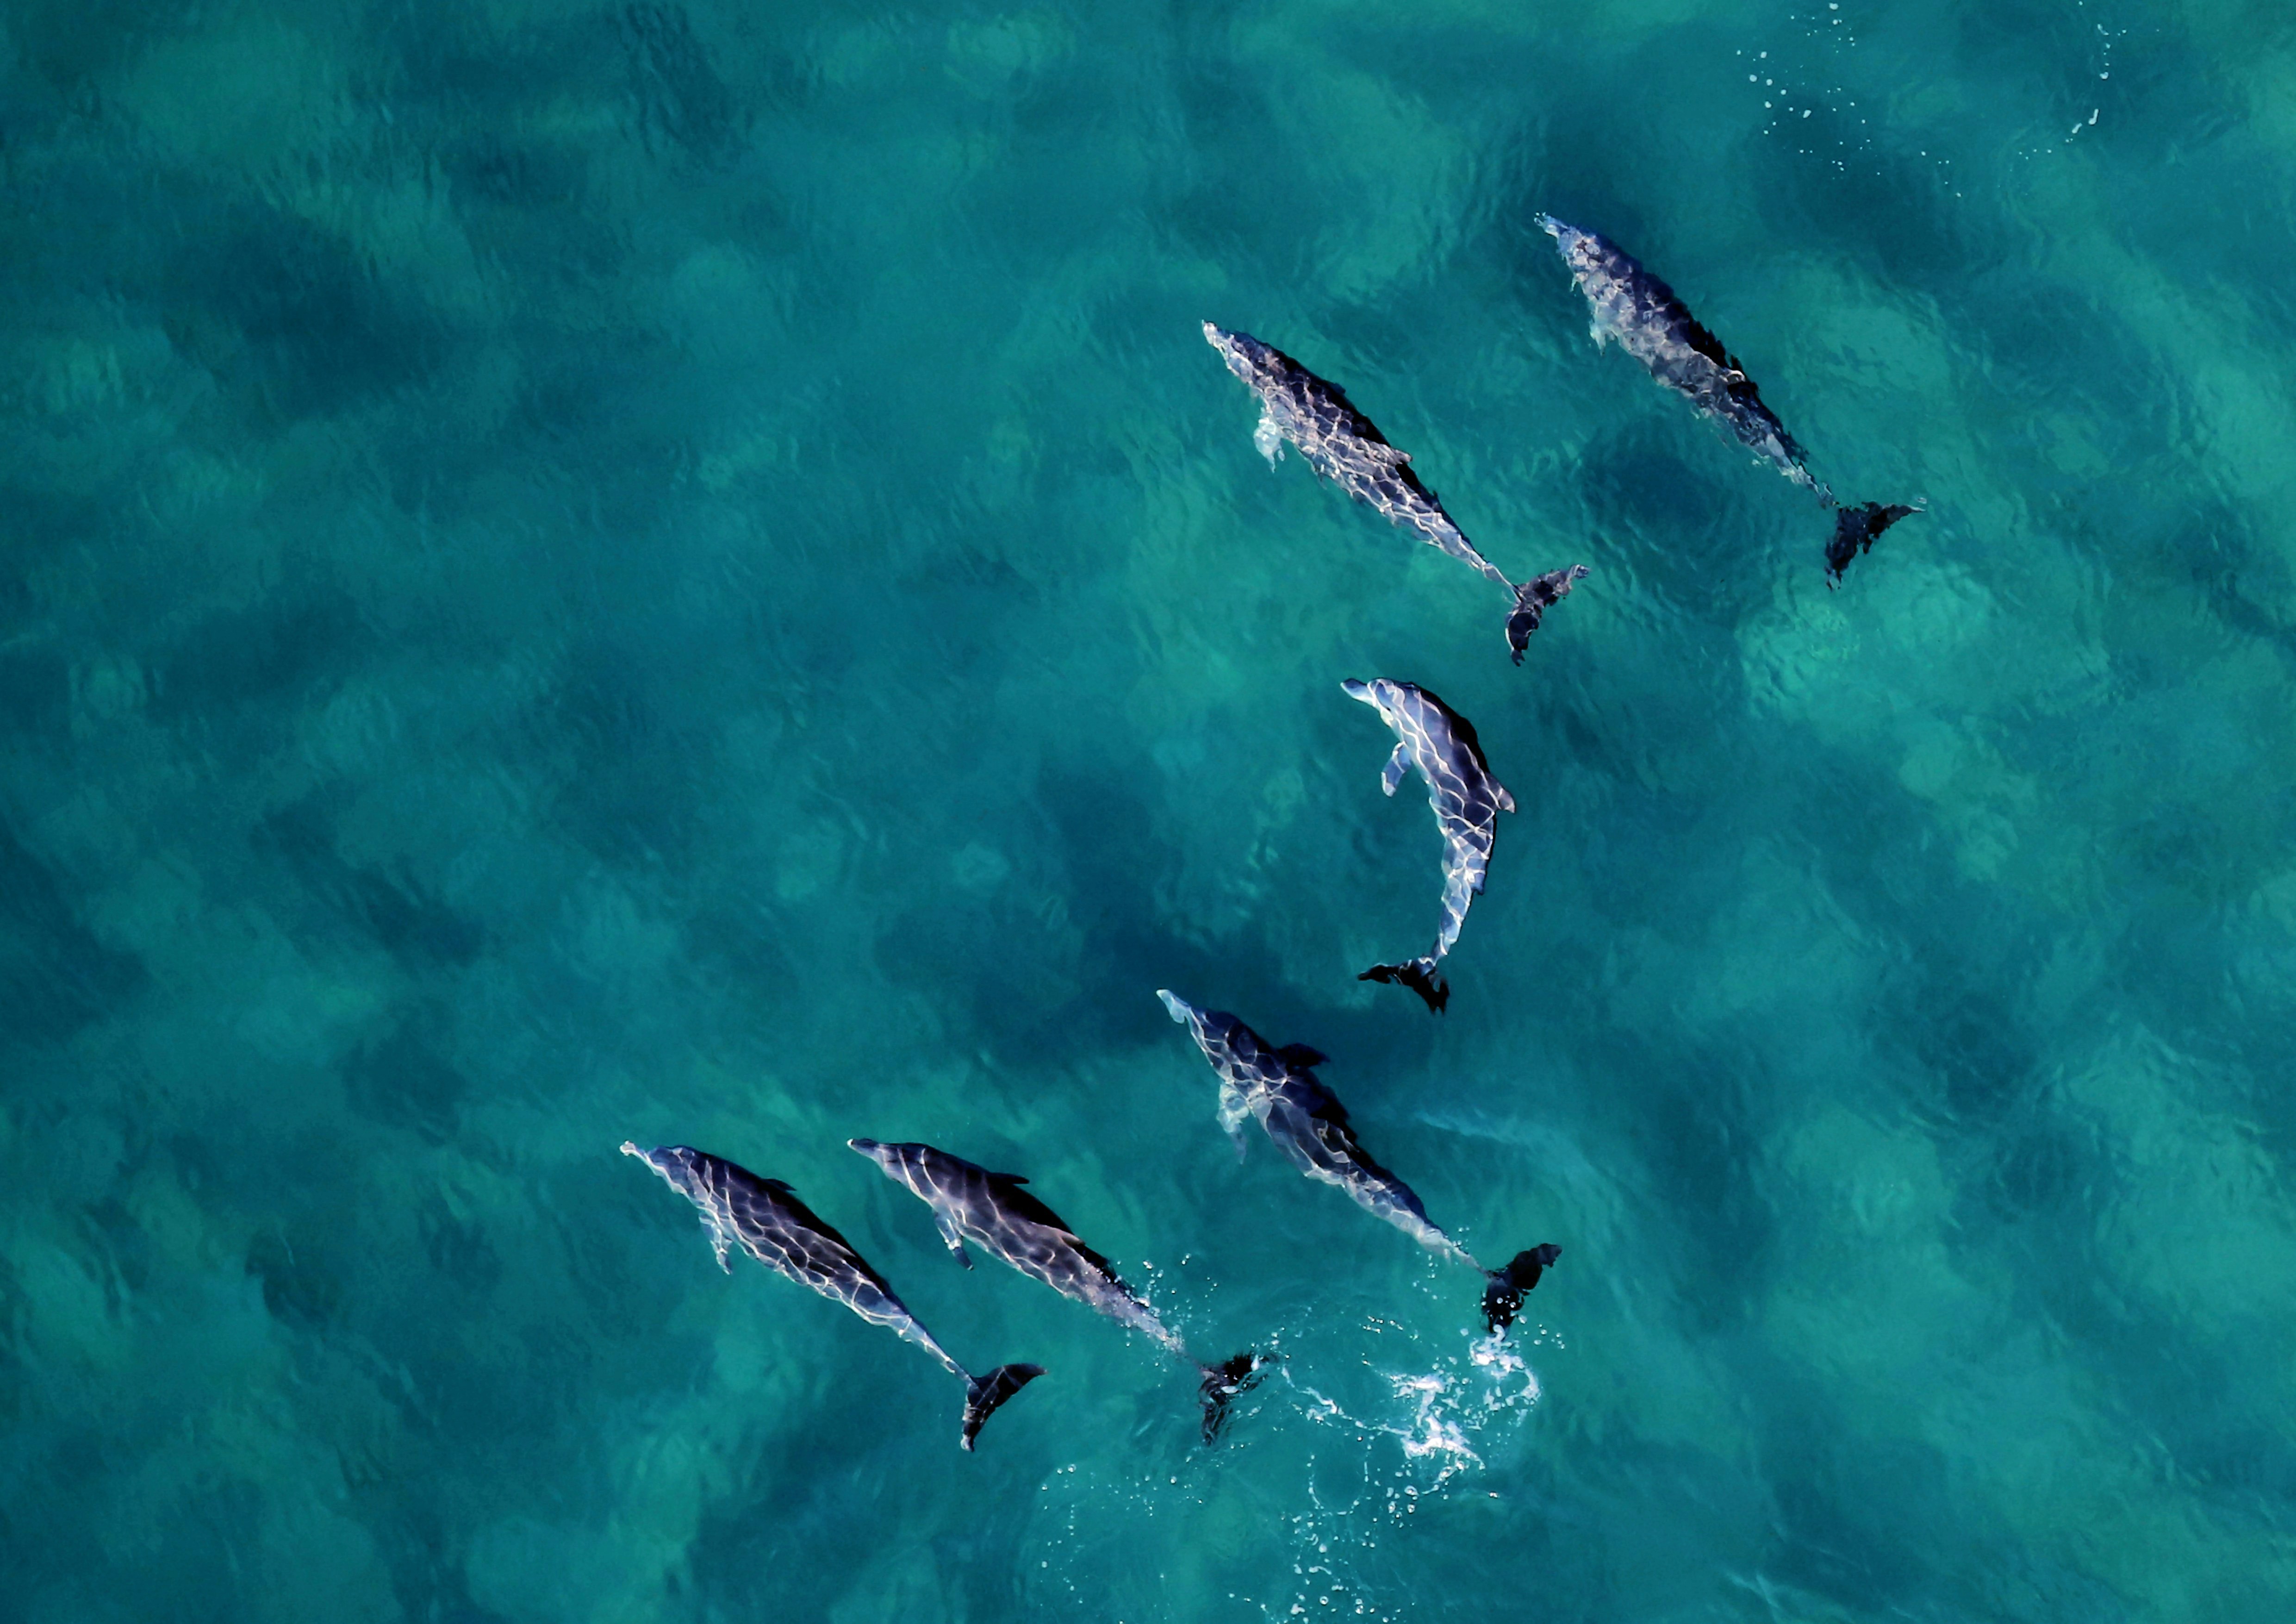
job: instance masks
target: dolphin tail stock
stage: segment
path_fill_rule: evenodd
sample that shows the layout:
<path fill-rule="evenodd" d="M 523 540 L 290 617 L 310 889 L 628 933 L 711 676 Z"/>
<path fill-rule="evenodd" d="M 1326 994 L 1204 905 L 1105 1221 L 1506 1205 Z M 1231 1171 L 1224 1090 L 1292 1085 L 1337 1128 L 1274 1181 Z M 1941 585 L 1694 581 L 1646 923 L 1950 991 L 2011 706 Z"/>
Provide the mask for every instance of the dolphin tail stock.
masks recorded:
<path fill-rule="evenodd" d="M 1520 1308 L 1523 1294 L 1534 1289 L 1546 1268 L 1554 1266 L 1562 1250 L 1554 1243 L 1546 1243 L 1519 1253 L 1505 1267 L 1488 1272 L 1482 1307 L 1489 1332 L 1496 1337 L 1510 1325 Z"/>
<path fill-rule="evenodd" d="M 1235 1394 L 1252 1387 L 1267 1359 L 1256 1352 L 1245 1351 L 1216 1366 L 1200 1366 L 1200 1399 L 1202 1408 L 1202 1439 L 1207 1446 L 1216 1441 L 1227 1419 L 1229 1406 Z"/>
<path fill-rule="evenodd" d="M 975 1438 L 990 1415 L 1032 1380 L 1046 1374 L 1045 1367 L 1032 1364 L 1014 1363 L 1002 1365 L 979 1377 L 965 1374 L 967 1388 L 960 1446 L 968 1452 L 973 1449 Z"/>
<path fill-rule="evenodd" d="M 1357 976 L 1358 980 L 1403 985 L 1417 994 L 1433 1013 L 1444 1013 L 1451 990 L 1439 971 L 1438 957 L 1431 954 L 1400 963 L 1375 964 Z"/>
<path fill-rule="evenodd" d="M 1506 622 L 1505 634 L 1514 664 L 1521 664 L 1529 636 L 1538 629 L 1546 610 L 1569 594 L 1576 582 L 1589 573 L 1587 565 L 1578 564 L 1550 571 L 1514 587 L 1515 600 Z"/>

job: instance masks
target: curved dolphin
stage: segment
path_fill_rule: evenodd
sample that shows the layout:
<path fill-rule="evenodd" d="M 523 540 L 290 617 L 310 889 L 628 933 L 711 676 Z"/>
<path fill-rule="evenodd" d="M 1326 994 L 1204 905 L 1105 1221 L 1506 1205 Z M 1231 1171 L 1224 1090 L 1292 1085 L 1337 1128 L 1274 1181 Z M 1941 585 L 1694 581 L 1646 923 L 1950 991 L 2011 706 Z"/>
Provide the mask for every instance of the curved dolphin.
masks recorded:
<path fill-rule="evenodd" d="M 1483 1307 L 1488 1330 L 1496 1335 L 1512 1323 L 1521 1300 L 1559 1256 L 1560 1248 L 1551 1243 L 1521 1251 L 1500 1270 L 1485 1270 L 1467 1251 L 1429 1218 L 1419 1198 L 1403 1181 L 1372 1158 L 1356 1136 L 1346 1109 L 1313 1072 L 1327 1057 L 1307 1045 L 1293 1044 L 1276 1050 L 1231 1013 L 1197 1009 L 1166 989 L 1156 993 L 1175 1021 L 1187 1027 L 1220 1081 L 1218 1117 L 1242 1158 L 1246 1147 L 1241 1127 L 1245 1116 L 1254 1117 L 1282 1153 L 1307 1177 L 1338 1187 L 1357 1204 L 1437 1253 L 1465 1262 L 1485 1276 Z"/>
<path fill-rule="evenodd" d="M 1456 942 L 1472 897 L 1483 891 L 1498 812 L 1516 810 L 1512 794 L 1492 776 L 1473 727 L 1432 693 L 1411 683 L 1379 678 L 1367 682 L 1349 678 L 1341 686 L 1350 697 L 1373 706 L 1399 739 L 1382 772 L 1382 790 L 1392 797 L 1407 767 L 1415 768 L 1429 788 L 1429 799 L 1445 842 L 1442 923 L 1432 952 L 1412 960 L 1374 965 L 1357 978 L 1409 986 L 1436 1013 L 1445 1010 L 1449 994 L 1438 964 Z"/>
<path fill-rule="evenodd" d="M 884 1173 L 927 1203 L 945 1243 L 961 1265 L 972 1267 L 964 1243 L 972 1240 L 1010 1266 L 1128 1328 L 1147 1335 L 1199 1373 L 1204 1441 L 1211 1442 L 1221 1427 L 1230 1398 L 1250 1382 L 1260 1361 L 1252 1353 L 1241 1354 L 1216 1367 L 1196 1362 L 1176 1333 L 1116 1275 L 1108 1259 L 1084 1243 L 1059 1216 L 1021 1186 L 1029 1181 L 1017 1174 L 996 1173 L 925 1144 L 885 1144 L 857 1137 L 848 1146 L 874 1161 Z"/>
<path fill-rule="evenodd" d="M 1546 611 L 1588 571 L 1583 564 L 1554 570 L 1518 586 L 1482 556 L 1409 466 L 1410 456 L 1398 449 L 1350 403 L 1342 389 L 1312 373 L 1292 357 L 1249 334 L 1226 330 L 1206 320 L 1203 333 L 1233 373 L 1253 390 L 1263 408 L 1253 442 L 1273 466 L 1286 442 L 1295 445 L 1311 468 L 1394 522 L 1411 528 L 1429 545 L 1460 561 L 1512 593 L 1515 602 L 1505 626 L 1512 658 L 1518 665 Z"/>
<path fill-rule="evenodd" d="M 730 1273 L 729 1249 L 737 1243 L 761 1264 L 843 1304 L 868 1322 L 884 1326 L 920 1347 L 967 1385 L 960 1447 L 969 1451 L 988 1416 L 1045 1369 L 1033 1364 L 1006 1364 L 976 1378 L 949 1356 L 894 1293 L 889 1284 L 836 1231 L 810 1210 L 783 1180 L 761 1178 L 736 1164 L 685 1145 L 645 1150 L 626 1140 L 620 1151 L 638 1157 L 700 1210 L 721 1267 Z"/>

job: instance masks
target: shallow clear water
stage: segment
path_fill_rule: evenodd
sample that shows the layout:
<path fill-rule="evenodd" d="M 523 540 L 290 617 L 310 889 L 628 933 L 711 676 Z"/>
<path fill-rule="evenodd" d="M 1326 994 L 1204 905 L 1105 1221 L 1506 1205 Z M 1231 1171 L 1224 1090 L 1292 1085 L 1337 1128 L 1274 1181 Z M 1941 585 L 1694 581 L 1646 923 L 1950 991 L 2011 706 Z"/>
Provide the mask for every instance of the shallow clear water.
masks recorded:
<path fill-rule="evenodd" d="M 3 11 L 0 570 L 0 1400 L 4 1612 L 38 1624 L 130 1620 L 2272 1620 L 2296 1609 L 2296 23 L 2285 8 L 2124 4 L 1160 6 L 12 4 Z M 1160 986 L 1320 1048 L 1367 1142 L 1474 1248 L 1564 1247 L 1505 1352 L 1480 1342 L 1472 1278 L 1217 1128 L 1213 1078 L 1152 996 Z M 1204 1351 L 1284 1355 L 1214 1451 L 1195 1445 L 1191 1378 L 1144 1342 L 1001 1267 L 950 1266 L 923 1211 L 840 1141 L 918 1137 L 1022 1172 Z M 1539 210 L 1611 233 L 1683 291 L 1845 496 L 1929 503 L 1826 591 L 1822 512 L 1590 339 Z M 1201 339 L 1204 317 L 1259 333 L 1349 388 L 1501 569 L 1595 568 L 1512 668 L 1496 589 L 1251 446 L 1252 404 Z M 960 1455 L 955 1384 L 912 1348 L 747 1263 L 723 1276 L 692 1213 L 615 1145 L 689 1141 L 786 1179 L 867 1253 L 960 1359 L 1051 1366 Z M 1378 794 L 1388 738 L 1341 677 L 1422 681 L 1470 717 L 1519 802 L 1453 962 L 1449 1016 L 1351 977 L 1434 927 L 1437 840 L 1417 791 Z"/>

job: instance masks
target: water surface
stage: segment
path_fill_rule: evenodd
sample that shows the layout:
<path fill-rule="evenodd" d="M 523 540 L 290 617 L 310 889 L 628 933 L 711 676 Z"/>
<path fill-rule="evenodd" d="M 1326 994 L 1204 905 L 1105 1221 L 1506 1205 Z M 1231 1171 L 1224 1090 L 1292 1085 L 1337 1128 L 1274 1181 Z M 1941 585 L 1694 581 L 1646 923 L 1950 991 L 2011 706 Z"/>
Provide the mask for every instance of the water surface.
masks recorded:
<path fill-rule="evenodd" d="M 2286 1082 L 2296 1028 L 2296 410 L 2288 252 L 2296 159 L 2296 23 L 2225 4 L 16 4 L 0 16 L 0 1547 L 10 1612 L 27 1620 L 2284 1620 L 2296 1603 L 2296 1120 Z M 1367 1142 L 1473 1248 L 1564 1247 L 1504 1352 L 1475 1336 L 1474 1282 L 1216 1128 L 1213 1079 L 1152 996 L 1159 986 L 1320 1048 Z M 1001 1268 L 954 1268 L 920 1208 L 841 1144 L 920 1137 L 1033 1180 L 1203 1351 L 1283 1354 L 1217 1451 L 1193 1443 L 1192 1379 L 1143 1342 Z M 1612 234 L 1682 291 L 1845 497 L 1929 503 L 1826 590 L 1824 513 L 1590 338 L 1539 211 Z M 1252 405 L 1200 337 L 1203 318 L 1260 334 L 1348 387 L 1504 570 L 1594 566 L 1513 669 L 1489 585 L 1251 447 Z M 722 1276 L 692 1215 L 616 1144 L 693 1142 L 790 1182 L 870 1256 L 959 1358 L 1051 1367 L 960 1455 L 955 1383 L 913 1349 L 749 1265 Z M 1454 959 L 1448 1017 L 1352 975 L 1432 931 L 1438 845 L 1416 792 L 1378 794 L 1388 736 L 1339 682 L 1418 680 L 1471 718 L 1519 803 Z"/>

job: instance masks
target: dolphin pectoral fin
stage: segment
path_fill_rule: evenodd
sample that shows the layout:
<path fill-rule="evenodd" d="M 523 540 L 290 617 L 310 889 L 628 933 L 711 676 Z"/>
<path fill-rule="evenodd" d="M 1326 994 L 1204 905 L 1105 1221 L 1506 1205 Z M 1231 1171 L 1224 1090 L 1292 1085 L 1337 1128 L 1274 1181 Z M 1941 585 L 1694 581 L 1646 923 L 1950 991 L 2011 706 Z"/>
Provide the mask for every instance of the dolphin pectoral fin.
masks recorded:
<path fill-rule="evenodd" d="M 1383 767 L 1382 782 L 1383 793 L 1390 798 L 1397 792 L 1409 767 L 1409 752 L 1406 743 L 1398 742 Z"/>
<path fill-rule="evenodd" d="M 1224 1079 L 1221 1083 L 1218 1107 L 1218 1121 L 1234 1143 L 1239 1163 L 1246 1158 L 1246 1143 L 1242 1131 L 1242 1122 L 1250 1114 L 1242 1092 L 1234 1083 Z"/>
<path fill-rule="evenodd" d="M 1253 444 L 1272 468 L 1283 458 L 1283 434 L 1272 411 L 1265 406 L 1253 434 Z"/>
<path fill-rule="evenodd" d="M 1294 1068 L 1307 1069 L 1328 1062 L 1329 1056 L 1304 1043 L 1296 1043 L 1284 1046 L 1276 1052 L 1280 1058 Z"/>
<path fill-rule="evenodd" d="M 972 1450 L 975 1438 L 989 1415 L 1029 1382 L 1046 1374 L 1045 1367 L 1032 1364 L 1016 1363 L 1001 1366 L 980 1377 L 967 1376 L 967 1390 L 960 1446 L 968 1452 Z"/>
<path fill-rule="evenodd" d="M 964 1246 L 962 1230 L 952 1218 L 937 1207 L 934 1210 L 935 1224 L 945 1243 L 956 1260 L 968 1270 L 972 1269 L 973 1264 Z"/>
<path fill-rule="evenodd" d="M 1488 1272 L 1482 1306 L 1489 1333 L 1496 1337 L 1508 1328 L 1519 1309 L 1523 1295 L 1536 1287 L 1545 1269 L 1554 1265 L 1562 1251 L 1557 1244 L 1547 1243 L 1520 1252 L 1505 1267 Z"/>

